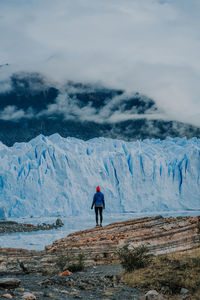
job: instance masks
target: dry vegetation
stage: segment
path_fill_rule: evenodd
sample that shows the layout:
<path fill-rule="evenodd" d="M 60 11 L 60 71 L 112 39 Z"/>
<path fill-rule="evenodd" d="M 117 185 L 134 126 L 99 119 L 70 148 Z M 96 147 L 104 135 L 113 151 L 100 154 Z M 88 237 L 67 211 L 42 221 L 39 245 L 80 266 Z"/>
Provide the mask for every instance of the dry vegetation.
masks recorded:
<path fill-rule="evenodd" d="M 126 273 L 122 275 L 122 280 L 127 284 L 132 287 L 139 287 L 145 290 L 148 290 L 152 288 L 164 294 L 168 295 L 169 299 L 180 299 L 180 295 L 178 298 L 178 294 L 182 288 L 187 288 L 192 296 L 186 299 L 200 299 L 200 249 L 187 252 L 182 252 L 165 255 L 162 255 L 154 257 L 153 258 L 150 264 L 143 268 L 135 270 L 130 273 Z"/>

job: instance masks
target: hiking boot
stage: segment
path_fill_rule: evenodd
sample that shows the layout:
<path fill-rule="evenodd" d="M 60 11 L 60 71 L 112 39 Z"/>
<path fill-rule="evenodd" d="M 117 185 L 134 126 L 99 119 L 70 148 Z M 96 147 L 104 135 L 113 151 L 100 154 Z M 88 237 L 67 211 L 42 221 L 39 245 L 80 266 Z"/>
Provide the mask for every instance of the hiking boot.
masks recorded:
<path fill-rule="evenodd" d="M 100 224 L 100 227 L 102 227 L 102 224 Z"/>
<path fill-rule="evenodd" d="M 96 224 L 96 227 L 99 227 L 99 224 Z"/>

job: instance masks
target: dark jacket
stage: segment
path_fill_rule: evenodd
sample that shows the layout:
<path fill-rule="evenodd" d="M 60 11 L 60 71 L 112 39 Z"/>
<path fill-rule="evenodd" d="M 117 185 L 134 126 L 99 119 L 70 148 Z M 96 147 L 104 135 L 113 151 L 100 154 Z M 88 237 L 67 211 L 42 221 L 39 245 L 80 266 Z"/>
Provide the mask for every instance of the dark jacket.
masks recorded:
<path fill-rule="evenodd" d="M 104 196 L 102 192 L 97 192 L 94 194 L 93 201 L 91 208 L 93 208 L 94 204 L 95 206 L 96 207 L 101 207 L 105 208 L 105 205 Z"/>

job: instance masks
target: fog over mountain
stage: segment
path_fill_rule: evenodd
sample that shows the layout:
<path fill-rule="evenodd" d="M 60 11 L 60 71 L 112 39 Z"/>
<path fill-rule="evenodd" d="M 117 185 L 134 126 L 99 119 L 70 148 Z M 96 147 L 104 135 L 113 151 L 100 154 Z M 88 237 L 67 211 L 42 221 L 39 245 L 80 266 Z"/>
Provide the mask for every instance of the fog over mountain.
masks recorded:
<path fill-rule="evenodd" d="M 63 135 L 78 135 L 78 128 L 80 137 L 88 138 L 101 135 L 128 139 L 143 138 L 147 136 L 163 138 L 167 135 L 189 136 L 197 135 L 200 124 L 200 62 L 199 58 L 200 48 L 199 28 L 200 24 L 199 12 L 200 8 L 200 1 L 196 0 L 87 0 L 8 0 L 0 0 L 0 73 L 1 109 L 0 113 L 1 125 L 1 134 L 5 137 L 4 131 L 10 131 L 10 139 L 7 143 L 12 143 L 20 138 L 24 140 L 36 135 L 40 130 L 45 134 L 53 133 L 56 129 Z M 69 81 L 83 84 L 84 93 L 76 90 L 72 98 Z M 32 81 L 31 87 L 25 87 L 15 76 L 27 78 L 30 83 L 30 76 Z M 44 86 L 37 79 L 33 79 L 33 73 L 38 74 L 45 82 Z M 138 104 L 132 100 L 126 99 L 140 99 Z M 79 94 L 85 94 L 84 100 Z M 17 98 L 11 102 L 11 97 Z M 50 118 L 54 118 L 54 124 Z"/>
<path fill-rule="evenodd" d="M 47 136 L 57 132 L 64 137 L 70 136 L 79 138 L 86 140 L 96 137 L 105 137 L 121 139 L 131 141 L 139 139 L 154 138 L 164 139 L 169 136 L 174 137 L 178 136 L 181 137 L 185 136 L 189 138 L 200 135 L 200 128 L 172 120 L 167 119 L 165 111 L 156 105 L 155 101 L 140 93 L 128 93 L 121 89 L 109 88 L 99 84 L 88 84 L 69 81 L 62 85 L 58 86 L 52 83 L 38 73 L 15 73 L 10 77 L 9 81 L 1 81 L 0 86 L 5 87 L 0 94 L 0 140 L 7 145 L 10 146 L 17 142 L 28 141 L 41 133 Z"/>

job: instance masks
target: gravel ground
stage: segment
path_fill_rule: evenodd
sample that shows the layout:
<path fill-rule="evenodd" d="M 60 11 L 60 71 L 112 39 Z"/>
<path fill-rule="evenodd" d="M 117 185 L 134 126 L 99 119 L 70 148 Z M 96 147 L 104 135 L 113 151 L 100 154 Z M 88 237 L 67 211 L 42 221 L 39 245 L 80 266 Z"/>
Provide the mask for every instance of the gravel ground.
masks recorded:
<path fill-rule="evenodd" d="M 43 276 L 37 273 L 28 274 L 24 274 L 21 272 L 16 273 L 6 272 L 0 272 L 0 278 L 10 277 L 20 279 L 21 283 L 18 288 L 5 290 L 6 289 L 0 289 L 0 297 L 7 293 L 12 295 L 14 300 L 21 299 L 26 292 L 29 292 L 35 295 L 37 299 L 81 299 L 85 300 L 89 299 L 120 300 L 126 299 L 139 300 L 143 294 L 138 290 L 129 288 L 120 282 L 120 273 L 122 270 L 120 266 L 100 266 L 96 267 L 91 267 L 84 269 L 86 271 L 74 273 L 66 277 L 61 277 L 56 275 L 52 276 Z"/>

